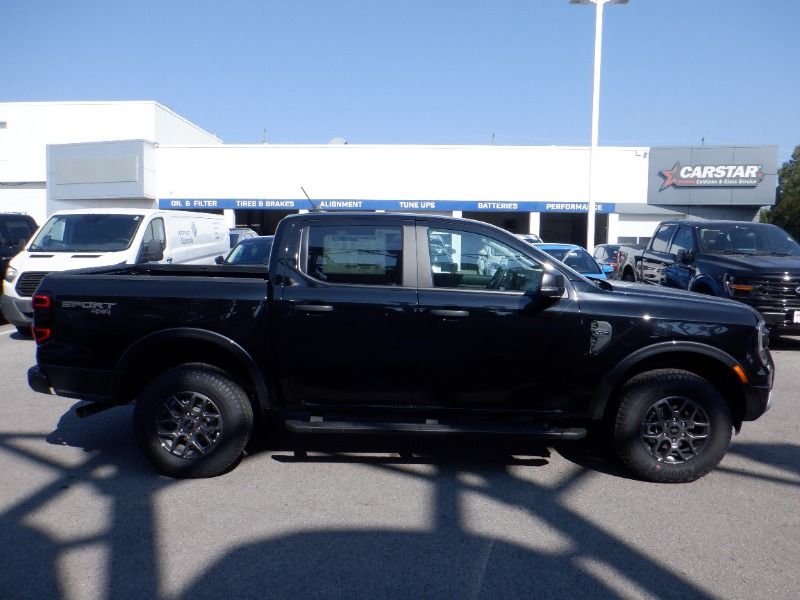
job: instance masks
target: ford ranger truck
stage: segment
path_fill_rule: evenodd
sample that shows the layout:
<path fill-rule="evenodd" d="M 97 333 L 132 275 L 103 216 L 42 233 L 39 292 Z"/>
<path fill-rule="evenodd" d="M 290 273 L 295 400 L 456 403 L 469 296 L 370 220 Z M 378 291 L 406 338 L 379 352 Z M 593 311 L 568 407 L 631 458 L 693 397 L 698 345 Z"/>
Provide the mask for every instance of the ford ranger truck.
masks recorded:
<path fill-rule="evenodd" d="M 449 217 L 379 213 L 310 213 L 290 216 L 280 221 L 267 267 L 159 265 L 123 265 L 47 274 L 33 297 L 36 364 L 27 374 L 33 390 L 87 401 L 76 409 L 83 415 L 134 402 L 133 429 L 140 448 L 159 472 L 176 477 L 211 477 L 230 470 L 266 417 L 296 434 L 292 438 L 330 434 L 468 435 L 490 443 L 493 436 L 507 434 L 548 441 L 581 439 L 592 428 L 606 435 L 618 458 L 638 477 L 655 482 L 688 482 L 707 474 L 724 457 L 733 433 L 768 410 L 774 371 L 764 322 L 755 310 L 738 302 L 679 291 L 614 281 L 593 282 L 504 230 L 485 223 Z M 490 274 L 478 268 L 489 247 L 497 266 Z"/>

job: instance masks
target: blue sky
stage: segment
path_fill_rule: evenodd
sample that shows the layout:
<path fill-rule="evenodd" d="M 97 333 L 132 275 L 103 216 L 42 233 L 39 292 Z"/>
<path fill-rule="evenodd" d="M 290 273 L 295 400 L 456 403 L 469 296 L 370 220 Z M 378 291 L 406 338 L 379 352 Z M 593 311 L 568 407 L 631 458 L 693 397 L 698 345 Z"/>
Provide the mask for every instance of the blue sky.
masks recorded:
<path fill-rule="evenodd" d="M 272 143 L 324 143 L 339 136 L 351 143 L 425 144 L 588 145 L 590 138 L 595 7 L 570 5 L 567 0 L 296 0 L 160 1 L 7 0 L 3 4 L 3 32 L 0 36 L 1 101 L 76 100 L 157 100 L 229 143 L 261 143 L 265 138 Z M 777 144 L 781 163 L 800 142 L 800 70 L 797 66 L 800 2 L 793 0 L 630 0 L 629 5 L 605 7 L 599 142 L 604 145 L 751 144 Z"/>

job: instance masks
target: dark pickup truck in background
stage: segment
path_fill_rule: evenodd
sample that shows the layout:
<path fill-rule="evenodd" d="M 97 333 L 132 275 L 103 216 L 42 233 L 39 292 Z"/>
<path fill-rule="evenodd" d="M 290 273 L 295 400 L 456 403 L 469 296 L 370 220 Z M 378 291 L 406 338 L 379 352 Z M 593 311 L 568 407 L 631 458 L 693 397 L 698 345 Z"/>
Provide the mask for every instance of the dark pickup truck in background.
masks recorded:
<path fill-rule="evenodd" d="M 737 300 L 755 308 L 765 320 L 772 333 L 800 334 L 800 245 L 783 230 L 770 224 L 730 221 L 666 221 L 659 224 L 642 256 L 639 275 L 640 281 Z"/>
<path fill-rule="evenodd" d="M 593 282 L 504 230 L 476 221 L 422 215 L 311 213 L 286 217 L 278 226 L 268 267 L 135 265 L 48 274 L 33 299 L 37 363 L 27 374 L 33 390 L 90 401 L 77 409 L 83 415 L 134 401 L 134 432 L 141 449 L 159 471 L 177 477 L 216 476 L 233 466 L 264 416 L 301 436 L 327 433 L 440 435 L 512 434 L 547 440 L 579 439 L 597 425 L 624 464 L 643 479 L 666 482 L 691 482 L 714 468 L 729 447 L 732 431 L 768 409 L 774 370 L 763 322 L 754 310 L 737 302 L 619 282 Z M 480 270 L 480 258 L 492 256 L 494 271 Z"/>

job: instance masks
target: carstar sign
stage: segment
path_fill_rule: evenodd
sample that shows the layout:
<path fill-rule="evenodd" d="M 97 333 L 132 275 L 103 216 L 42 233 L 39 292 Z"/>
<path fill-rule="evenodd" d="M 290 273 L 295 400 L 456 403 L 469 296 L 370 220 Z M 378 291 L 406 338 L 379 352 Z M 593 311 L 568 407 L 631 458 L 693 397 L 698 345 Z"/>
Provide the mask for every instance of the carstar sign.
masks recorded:
<path fill-rule="evenodd" d="M 663 170 L 658 173 L 664 180 L 659 190 L 660 192 L 671 186 L 680 187 L 756 187 L 762 180 L 764 176 L 761 164 L 715 165 L 689 165 L 681 166 L 680 162 L 676 162 L 671 169 Z"/>

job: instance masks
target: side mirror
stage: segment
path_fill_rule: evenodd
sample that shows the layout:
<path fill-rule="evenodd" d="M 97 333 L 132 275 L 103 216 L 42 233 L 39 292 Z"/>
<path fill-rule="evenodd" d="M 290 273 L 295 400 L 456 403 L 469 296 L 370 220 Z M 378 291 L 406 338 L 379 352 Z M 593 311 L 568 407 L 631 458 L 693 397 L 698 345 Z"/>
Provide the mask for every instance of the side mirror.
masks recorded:
<path fill-rule="evenodd" d="M 565 283 L 563 275 L 560 273 L 544 271 L 539 292 L 539 296 L 543 298 L 557 299 L 562 297 L 565 291 Z"/>
<path fill-rule="evenodd" d="M 608 264 L 602 264 L 601 267 L 603 272 L 607 274 L 608 273 L 612 272 L 614 269 L 615 268 Z"/>
<path fill-rule="evenodd" d="M 687 264 L 694 261 L 693 253 L 684 249 L 678 250 L 676 258 L 677 262 L 684 264 Z"/>
<path fill-rule="evenodd" d="M 162 244 L 160 240 L 154 239 L 149 241 L 145 244 L 141 259 L 141 262 L 160 261 L 164 257 Z"/>
<path fill-rule="evenodd" d="M 216 256 L 214 260 L 217 265 L 220 265 L 224 263 L 224 257 L 220 255 L 221 256 Z"/>

